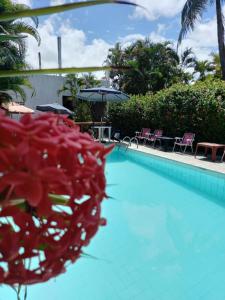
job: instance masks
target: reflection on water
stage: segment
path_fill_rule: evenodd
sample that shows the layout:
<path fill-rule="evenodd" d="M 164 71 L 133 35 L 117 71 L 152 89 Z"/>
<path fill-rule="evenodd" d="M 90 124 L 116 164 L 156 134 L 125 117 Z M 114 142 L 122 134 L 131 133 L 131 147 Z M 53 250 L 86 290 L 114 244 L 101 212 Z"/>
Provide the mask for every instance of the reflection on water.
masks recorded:
<path fill-rule="evenodd" d="M 149 207 L 145 205 L 140 206 L 126 202 L 123 207 L 129 227 L 133 234 L 137 235 L 139 238 L 144 239 L 144 251 L 143 255 L 148 259 L 152 259 L 169 252 L 171 256 L 172 254 L 177 255 L 178 253 L 177 249 L 172 236 L 171 236 L 167 226 L 168 223 L 169 213 L 167 209 L 164 205 L 161 205 Z M 169 223 L 173 226 L 173 221 Z"/>

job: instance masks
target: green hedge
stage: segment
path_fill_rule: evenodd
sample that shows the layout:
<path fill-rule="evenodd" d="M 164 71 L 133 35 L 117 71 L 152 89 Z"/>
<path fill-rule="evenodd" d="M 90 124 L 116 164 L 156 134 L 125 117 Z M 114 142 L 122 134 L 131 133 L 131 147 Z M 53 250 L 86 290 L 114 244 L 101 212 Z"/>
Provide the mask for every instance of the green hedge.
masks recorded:
<path fill-rule="evenodd" d="M 184 132 L 192 132 L 196 133 L 196 140 L 212 142 L 225 143 L 225 82 L 221 81 L 207 81 L 203 82 L 199 82 L 193 85 L 178 84 L 152 95 L 140 96 L 133 96 L 127 103 L 114 103 L 109 106 L 109 118 L 114 128 L 121 130 L 123 135 L 133 136 L 135 131 L 145 127 L 150 127 L 152 130 L 157 129 L 164 129 L 164 135 L 173 136 L 182 136 Z"/>

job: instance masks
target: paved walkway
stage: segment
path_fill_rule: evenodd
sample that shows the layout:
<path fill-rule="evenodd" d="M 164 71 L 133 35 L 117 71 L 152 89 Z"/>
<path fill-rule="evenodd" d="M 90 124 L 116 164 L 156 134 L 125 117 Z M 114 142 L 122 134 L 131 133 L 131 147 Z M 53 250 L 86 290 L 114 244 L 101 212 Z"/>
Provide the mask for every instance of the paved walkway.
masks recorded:
<path fill-rule="evenodd" d="M 225 174 L 225 164 L 223 161 L 221 164 L 220 160 L 219 160 L 215 162 L 210 161 L 210 156 L 207 160 L 206 157 L 198 155 L 195 159 L 194 155 L 189 154 L 185 154 L 178 152 L 166 152 L 146 146 L 139 145 L 138 150 L 136 144 L 132 144 L 129 148 L 134 150 L 139 151 L 153 155 L 176 161 L 187 164 L 202 168 L 213 171 Z"/>

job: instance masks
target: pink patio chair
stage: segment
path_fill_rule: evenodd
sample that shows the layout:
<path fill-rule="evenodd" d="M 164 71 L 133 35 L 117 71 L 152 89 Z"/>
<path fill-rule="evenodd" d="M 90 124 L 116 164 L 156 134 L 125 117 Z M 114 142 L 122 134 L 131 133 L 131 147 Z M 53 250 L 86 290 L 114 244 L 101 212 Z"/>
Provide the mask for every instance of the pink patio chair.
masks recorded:
<path fill-rule="evenodd" d="M 146 143 L 147 142 L 152 143 L 152 146 L 155 147 L 155 144 L 157 140 L 160 142 L 159 138 L 163 135 L 163 130 L 155 130 L 153 134 L 148 136 L 149 137 L 145 138 L 145 145 Z"/>
<path fill-rule="evenodd" d="M 151 130 L 152 129 L 146 128 L 142 128 L 141 132 L 135 132 L 135 138 L 139 139 L 137 140 L 143 140 L 143 142 L 145 138 L 149 137 Z"/>
<path fill-rule="evenodd" d="M 195 134 L 193 133 L 185 133 L 183 137 L 182 138 L 178 137 L 175 137 L 175 141 L 173 149 L 174 152 L 176 145 L 180 146 L 180 149 L 181 151 L 183 146 L 184 148 L 183 152 L 186 152 L 187 147 L 190 147 L 192 151 L 193 154 L 193 143 L 195 138 Z"/>

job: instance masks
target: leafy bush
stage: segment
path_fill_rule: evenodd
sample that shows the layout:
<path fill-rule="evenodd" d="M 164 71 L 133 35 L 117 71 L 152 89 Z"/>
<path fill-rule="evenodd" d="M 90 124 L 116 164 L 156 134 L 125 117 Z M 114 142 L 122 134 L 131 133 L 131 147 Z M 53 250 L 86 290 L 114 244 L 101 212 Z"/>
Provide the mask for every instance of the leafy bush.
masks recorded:
<path fill-rule="evenodd" d="M 184 132 L 192 132 L 196 133 L 196 141 L 207 141 L 212 142 L 225 143 L 225 83 L 222 81 L 208 80 L 210 81 L 199 82 L 193 85 L 178 84 L 154 94 L 143 96 L 133 96 L 130 101 L 123 103 L 114 103 L 109 106 L 109 118 L 114 128 L 121 129 L 123 135 L 133 136 L 135 131 L 139 130 L 143 127 L 149 127 L 152 129 L 163 129 L 165 135 L 172 136 L 182 136 Z"/>

